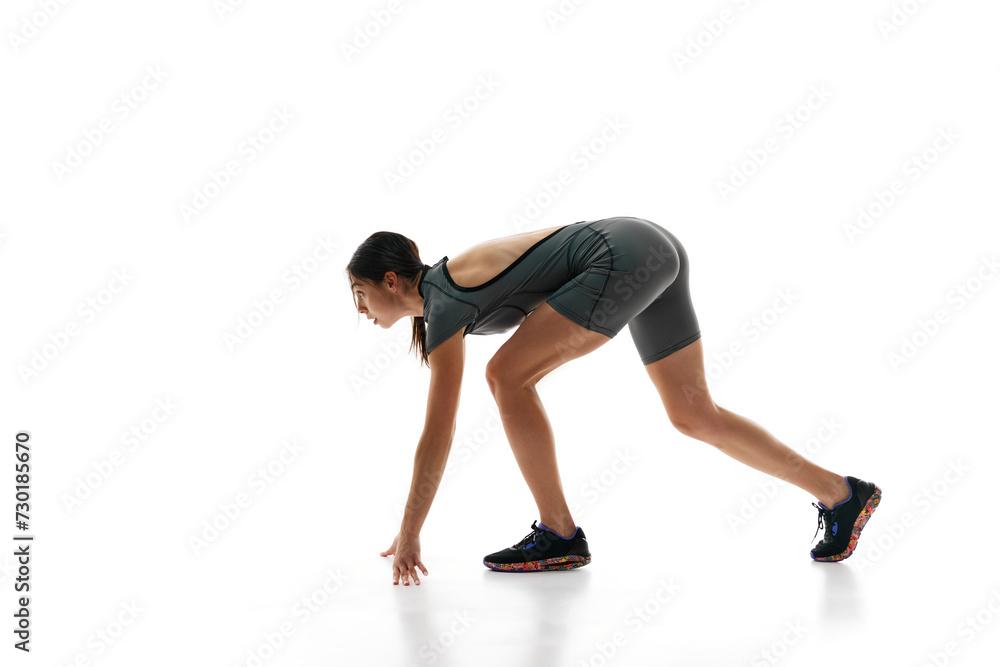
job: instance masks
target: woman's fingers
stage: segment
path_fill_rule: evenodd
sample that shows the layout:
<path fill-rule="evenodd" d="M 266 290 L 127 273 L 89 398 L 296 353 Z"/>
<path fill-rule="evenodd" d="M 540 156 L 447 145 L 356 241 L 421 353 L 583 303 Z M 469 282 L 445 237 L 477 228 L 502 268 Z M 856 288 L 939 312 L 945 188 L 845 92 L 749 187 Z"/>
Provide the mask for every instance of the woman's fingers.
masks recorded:
<path fill-rule="evenodd" d="M 412 567 L 408 569 L 408 572 L 412 577 L 415 583 L 419 586 L 420 582 L 417 570 L 418 566 L 425 576 L 428 573 L 426 568 L 421 561 L 417 560 Z"/>
<path fill-rule="evenodd" d="M 417 568 L 423 571 L 424 576 L 429 573 L 421 561 L 417 561 L 412 565 L 405 565 L 401 563 L 394 563 L 393 570 L 393 584 L 397 586 L 401 579 L 404 586 L 409 585 L 411 579 L 416 586 L 420 584 Z"/>

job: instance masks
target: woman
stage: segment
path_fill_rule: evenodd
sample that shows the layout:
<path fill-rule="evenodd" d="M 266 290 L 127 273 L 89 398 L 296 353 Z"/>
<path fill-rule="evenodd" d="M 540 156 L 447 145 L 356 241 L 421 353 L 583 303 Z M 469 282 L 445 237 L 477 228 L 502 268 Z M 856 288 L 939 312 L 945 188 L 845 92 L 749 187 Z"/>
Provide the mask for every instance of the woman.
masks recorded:
<path fill-rule="evenodd" d="M 840 561 L 853 553 L 859 534 L 880 500 L 881 490 L 872 483 L 835 474 L 807 460 L 753 422 L 714 403 L 707 388 L 699 326 L 688 290 L 688 258 L 684 247 L 672 233 L 650 221 L 633 217 L 615 217 L 571 224 L 485 241 L 450 260 L 446 255 L 433 266 L 422 263 L 415 243 L 401 234 L 383 231 L 372 234 L 358 247 L 346 268 L 357 310 L 384 329 L 406 316 L 413 317 L 413 348 L 431 370 L 426 421 L 416 450 L 412 481 L 399 532 L 382 556 L 394 555 L 392 583 L 420 583 L 417 570 L 428 573 L 421 560 L 419 534 L 442 476 L 455 430 L 464 367 L 466 334 L 498 334 L 519 326 L 486 365 L 486 379 L 496 401 L 505 433 L 540 513 L 529 534 L 512 546 L 485 556 L 484 565 L 497 571 L 536 571 L 581 567 L 591 561 L 585 533 L 574 523 L 560 484 L 552 430 L 534 385 L 563 363 L 590 353 L 615 336 L 627 324 L 641 360 L 673 424 L 681 433 L 713 445 L 744 464 L 792 483 L 817 498 L 818 528 L 825 525 L 825 536 L 810 552 L 817 561 Z"/>

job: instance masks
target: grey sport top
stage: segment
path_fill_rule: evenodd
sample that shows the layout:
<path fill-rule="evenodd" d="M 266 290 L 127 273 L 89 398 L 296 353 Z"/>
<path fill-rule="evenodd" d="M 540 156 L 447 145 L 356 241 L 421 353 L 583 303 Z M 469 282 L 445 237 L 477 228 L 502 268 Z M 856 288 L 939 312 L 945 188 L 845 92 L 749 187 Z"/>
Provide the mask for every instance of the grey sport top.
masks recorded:
<path fill-rule="evenodd" d="M 690 296 L 687 252 L 677 237 L 667 229 L 651 221 L 630 216 L 617 216 L 594 221 L 581 221 L 564 226 L 534 244 L 494 278 L 476 287 L 460 287 L 452 279 L 446 267 L 447 255 L 423 272 L 417 287 L 423 299 L 428 353 L 461 329 L 467 334 L 491 334 L 505 332 L 521 323 L 537 307 L 544 302 L 573 322 L 613 339 L 627 324 L 642 362 L 650 365 L 700 338 L 700 329 Z"/>
<path fill-rule="evenodd" d="M 520 324 L 533 310 L 576 275 L 580 257 L 580 244 L 573 241 L 575 232 L 589 221 L 580 221 L 563 227 L 537 242 L 497 275 L 485 283 L 474 287 L 462 287 L 455 283 L 446 267 L 447 255 L 423 272 L 418 283 L 418 291 L 424 299 L 424 321 L 426 325 L 426 349 L 428 354 L 464 326 L 464 335 L 473 334 L 485 335 L 505 332 Z"/>
<path fill-rule="evenodd" d="M 542 302 L 582 327 L 614 338 L 627 324 L 642 363 L 650 365 L 702 337 L 688 285 L 688 257 L 683 245 L 671 231 L 649 220 L 626 215 L 598 220 L 584 220 L 561 227 L 525 250 L 514 262 L 482 285 L 459 287 L 448 272 L 446 255 L 433 266 L 425 266 L 416 287 L 423 298 L 428 353 L 460 330 L 467 334 L 500 334 L 522 323 Z"/>

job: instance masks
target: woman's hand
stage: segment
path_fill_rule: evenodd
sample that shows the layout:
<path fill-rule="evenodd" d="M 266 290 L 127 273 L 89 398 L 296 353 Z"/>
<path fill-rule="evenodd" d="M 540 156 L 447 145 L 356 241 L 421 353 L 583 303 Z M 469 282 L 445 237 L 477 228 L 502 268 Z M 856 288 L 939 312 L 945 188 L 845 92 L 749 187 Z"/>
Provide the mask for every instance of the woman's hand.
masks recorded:
<path fill-rule="evenodd" d="M 409 585 L 409 578 L 412 578 L 415 584 L 420 585 L 417 569 L 418 567 L 426 576 L 428 572 L 420 558 L 420 545 L 418 536 L 402 537 L 398 533 L 388 550 L 379 553 L 383 557 L 395 554 L 393 565 L 393 584 L 397 586 L 401 577 L 404 585 Z"/>

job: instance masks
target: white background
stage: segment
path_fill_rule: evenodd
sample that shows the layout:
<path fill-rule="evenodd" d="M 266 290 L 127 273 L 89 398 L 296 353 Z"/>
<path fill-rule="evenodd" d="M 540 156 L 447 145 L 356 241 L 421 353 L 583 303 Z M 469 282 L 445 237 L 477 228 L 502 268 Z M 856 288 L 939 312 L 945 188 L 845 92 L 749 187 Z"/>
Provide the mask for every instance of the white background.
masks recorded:
<path fill-rule="evenodd" d="M 996 2 L 600 2 L 505 2 L 381 2 L 15 2 L 4 4 L 0 126 L 0 307 L 2 327 L 3 547 L 1 553 L 3 664 L 462 665 L 983 664 L 1000 649 L 1000 596 L 995 519 L 998 300 L 996 200 L 1000 61 Z M 547 376 L 538 387 L 555 430 L 564 488 L 591 545 L 593 564 L 575 571 L 513 575 L 487 571 L 480 559 L 526 535 L 537 512 L 497 421 L 483 368 L 507 336 L 470 336 L 459 424 L 448 471 L 421 536 L 427 575 L 420 586 L 392 586 L 390 560 L 378 557 L 397 532 L 425 410 L 429 373 L 408 353 L 409 319 L 386 332 L 357 317 L 343 271 L 352 252 L 372 231 L 393 230 L 416 240 L 428 265 L 492 237 L 618 215 L 648 218 L 673 231 L 686 246 L 713 397 L 832 470 L 878 482 L 885 498 L 850 560 L 818 564 L 807 556 L 817 515 L 807 494 L 756 472 L 673 430 L 627 333 Z M 19 429 L 32 433 L 32 653 L 14 651 L 13 440 Z M 421 164 L 392 187 L 385 176 L 410 159 Z M 860 206 L 881 213 L 851 237 Z M 545 188 L 563 169 L 570 183 L 551 198 Z M 437 127 L 446 140 L 419 154 Z M 229 180 L 218 175 L 231 160 L 240 168 Z M 273 464 L 293 440 L 299 453 Z"/>

